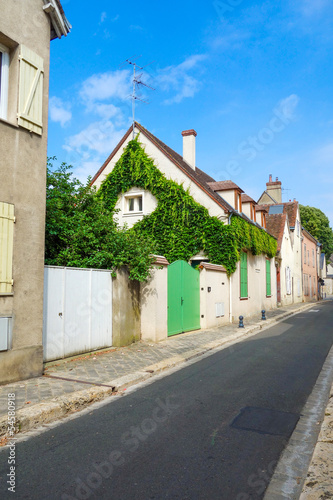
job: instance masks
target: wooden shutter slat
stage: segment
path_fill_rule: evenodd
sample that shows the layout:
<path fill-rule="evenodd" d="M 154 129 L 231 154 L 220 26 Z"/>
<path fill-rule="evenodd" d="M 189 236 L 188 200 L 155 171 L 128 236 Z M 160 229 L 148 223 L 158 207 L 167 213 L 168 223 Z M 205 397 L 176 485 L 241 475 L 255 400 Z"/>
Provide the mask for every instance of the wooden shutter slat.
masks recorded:
<path fill-rule="evenodd" d="M 13 248 L 13 237 L 15 217 L 14 216 L 14 205 L 2 202 L 0 202 L 0 294 L 6 294 L 12 292 L 13 279 L 12 272 Z"/>
<path fill-rule="evenodd" d="M 43 93 L 43 76 L 44 70 L 42 58 L 26 47 L 22 45 L 21 47 L 20 60 L 20 71 L 19 100 L 18 124 L 27 129 L 40 135 L 42 134 L 42 115 Z"/>

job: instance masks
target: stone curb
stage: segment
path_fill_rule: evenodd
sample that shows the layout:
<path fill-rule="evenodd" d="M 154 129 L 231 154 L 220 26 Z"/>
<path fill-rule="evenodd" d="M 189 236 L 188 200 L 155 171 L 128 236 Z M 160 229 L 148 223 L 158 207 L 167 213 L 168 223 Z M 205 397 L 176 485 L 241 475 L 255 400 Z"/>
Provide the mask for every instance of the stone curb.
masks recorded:
<path fill-rule="evenodd" d="M 74 392 L 69 395 L 56 397 L 46 402 L 36 404 L 30 407 L 21 409 L 16 412 L 16 434 L 30 430 L 64 417 L 71 413 L 79 411 L 94 403 L 102 400 L 133 385 L 137 384 L 165 370 L 184 363 L 219 347 L 226 348 L 247 337 L 254 335 L 259 331 L 290 316 L 297 314 L 301 311 L 309 308 L 314 307 L 315 303 L 308 303 L 301 306 L 295 310 L 283 313 L 275 317 L 240 330 L 239 332 L 232 334 L 223 339 L 209 343 L 194 350 L 190 350 L 183 356 L 175 356 L 146 367 L 144 370 L 134 372 L 104 384 L 111 387 L 99 386 L 94 386 L 90 388 Z M 8 438 L 8 427 L 7 416 L 0 417 L 0 438 Z"/>

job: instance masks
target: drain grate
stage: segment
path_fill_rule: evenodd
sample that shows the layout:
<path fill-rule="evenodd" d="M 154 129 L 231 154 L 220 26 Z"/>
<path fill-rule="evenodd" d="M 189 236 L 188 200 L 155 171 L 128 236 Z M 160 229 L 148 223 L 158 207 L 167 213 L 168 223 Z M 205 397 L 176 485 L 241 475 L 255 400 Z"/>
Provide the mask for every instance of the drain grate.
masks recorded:
<path fill-rule="evenodd" d="M 246 407 L 241 410 L 239 415 L 235 418 L 231 424 L 231 427 L 244 430 L 253 431 L 261 434 L 276 435 L 290 437 L 301 415 L 292 413 L 257 407 Z"/>

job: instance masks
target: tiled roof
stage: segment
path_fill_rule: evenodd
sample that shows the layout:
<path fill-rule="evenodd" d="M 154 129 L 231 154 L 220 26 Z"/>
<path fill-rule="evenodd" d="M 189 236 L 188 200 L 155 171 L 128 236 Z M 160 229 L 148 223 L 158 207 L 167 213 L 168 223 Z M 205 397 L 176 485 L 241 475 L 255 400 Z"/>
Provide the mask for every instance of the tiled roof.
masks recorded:
<path fill-rule="evenodd" d="M 245 193 L 244 192 L 241 196 L 242 203 L 252 202 L 252 203 L 256 204 L 256 203 L 250 196 Z"/>
<path fill-rule="evenodd" d="M 261 211 L 269 213 L 268 212 L 268 208 L 267 210 L 268 205 L 255 205 L 255 208 L 256 212 L 260 212 Z"/>
<path fill-rule="evenodd" d="M 296 223 L 296 219 L 298 207 L 298 203 L 296 200 L 292 202 L 279 203 L 275 205 L 282 205 L 283 205 L 283 213 L 288 215 L 289 224 L 291 228 L 295 228 Z M 268 204 L 262 204 L 261 207 L 265 207 L 268 212 L 269 212 L 269 208 L 274 205 Z"/>
<path fill-rule="evenodd" d="M 207 262 L 201 262 L 199 266 L 199 268 L 205 268 L 206 270 L 210 270 L 222 272 L 227 272 L 225 268 L 223 266 L 219 265 L 212 264 Z"/>
<path fill-rule="evenodd" d="M 150 256 L 154 259 L 153 264 L 158 265 L 168 265 L 170 264 L 167 259 L 163 256 L 157 255 L 152 255 Z"/>
<path fill-rule="evenodd" d="M 291 202 L 283 203 L 284 207 L 284 213 L 286 213 L 288 214 L 289 222 L 291 228 L 295 228 L 296 223 L 296 219 L 298 207 L 298 202 L 296 201 Z"/>
<path fill-rule="evenodd" d="M 231 180 L 227 180 L 225 181 L 220 181 L 210 182 L 208 183 L 211 189 L 215 191 L 222 191 L 238 189 L 241 193 L 245 192 L 237 185 L 232 181 Z"/>
<path fill-rule="evenodd" d="M 281 246 L 282 242 L 287 215 L 285 214 L 276 214 L 272 215 L 267 215 L 266 218 L 266 227 L 268 232 L 273 235 L 277 239 L 278 245 L 278 253 L 281 249 Z"/>

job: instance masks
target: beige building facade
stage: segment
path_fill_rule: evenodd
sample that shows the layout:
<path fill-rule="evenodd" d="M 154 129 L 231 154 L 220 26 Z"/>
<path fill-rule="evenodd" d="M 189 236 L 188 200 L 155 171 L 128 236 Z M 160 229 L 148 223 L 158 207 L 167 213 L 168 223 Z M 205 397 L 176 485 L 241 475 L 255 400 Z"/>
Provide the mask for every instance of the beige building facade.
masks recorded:
<path fill-rule="evenodd" d="M 317 256 L 318 250 L 318 241 L 307 231 L 303 227 L 302 232 L 303 239 L 302 254 L 303 282 L 303 301 L 307 302 L 313 300 L 318 299 L 318 260 Z"/>
<path fill-rule="evenodd" d="M 1 173 L 0 198 L 0 384 L 40 375 L 43 369 L 42 329 L 43 322 L 43 285 L 44 263 L 45 205 L 49 72 L 50 39 L 67 34 L 70 28 L 59 1 L 55 0 L 46 3 L 42 0 L 0 0 L 0 68 L 1 74 L 0 105 L 0 169 Z"/>

